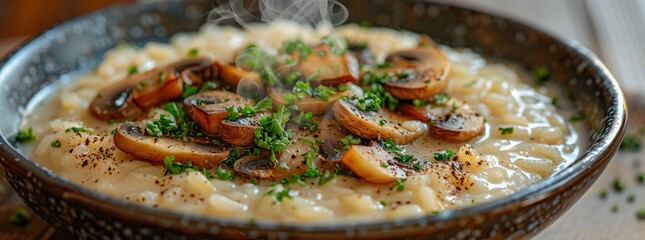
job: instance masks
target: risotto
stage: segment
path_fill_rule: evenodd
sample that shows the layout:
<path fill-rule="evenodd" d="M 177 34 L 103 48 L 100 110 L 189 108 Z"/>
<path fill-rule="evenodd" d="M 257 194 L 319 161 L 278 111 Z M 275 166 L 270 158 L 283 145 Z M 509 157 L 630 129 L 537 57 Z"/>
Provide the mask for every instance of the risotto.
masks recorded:
<path fill-rule="evenodd" d="M 69 180 L 91 190 L 144 205 L 190 213 L 244 220 L 301 223 L 361 222 L 435 214 L 447 209 L 467 207 L 511 194 L 547 177 L 575 160 L 583 144 L 576 126 L 567 120 L 574 113 L 566 100 L 557 101 L 559 93 L 544 84 L 548 78 L 547 69 L 536 69 L 537 77 L 512 64 L 489 60 L 467 49 L 455 49 L 436 45 L 429 37 L 406 31 L 351 25 L 311 28 L 288 22 L 250 25 L 246 30 L 223 26 L 204 26 L 199 32 L 176 34 L 169 43 L 148 43 L 141 47 L 123 44 L 109 51 L 96 69 L 63 83 L 34 104 L 27 114 L 23 129 L 31 128 L 37 140 L 23 145 L 23 150 L 40 164 Z"/>

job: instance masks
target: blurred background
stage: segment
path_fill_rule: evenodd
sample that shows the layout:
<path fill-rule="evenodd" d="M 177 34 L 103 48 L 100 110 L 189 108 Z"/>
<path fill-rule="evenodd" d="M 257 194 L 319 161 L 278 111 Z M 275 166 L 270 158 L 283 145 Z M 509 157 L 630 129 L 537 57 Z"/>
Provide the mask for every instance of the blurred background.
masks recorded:
<path fill-rule="evenodd" d="M 507 17 L 537 27 L 560 37 L 577 41 L 594 51 L 606 64 L 620 82 L 631 103 L 631 113 L 642 112 L 642 101 L 645 85 L 645 47 L 641 46 L 645 38 L 645 0 L 449 0 L 433 0 L 463 6 Z M 645 186 L 638 184 L 633 178 L 634 172 L 643 172 L 641 164 L 637 164 L 645 155 L 643 151 L 636 153 L 619 153 L 599 180 L 575 206 L 544 232 L 538 235 L 537 239 L 642 239 L 645 234 L 645 219 L 638 220 L 635 215 L 635 210 L 645 208 Z M 6 54 L 28 38 L 55 24 L 76 16 L 113 4 L 135 2 L 136 0 L 0 0 L 0 58 Z M 0 239 L 7 235 L 2 235 L 3 231 L 21 232 L 36 239 L 56 238 L 55 232 L 36 218 L 30 225 L 17 229 L 4 225 L 8 222 L 4 218 L 0 220 Z M 598 194 L 612 189 L 612 183 L 621 176 L 629 179 L 622 180 L 630 187 L 623 193 L 610 192 L 609 196 L 601 199 Z M 9 205 L 19 205 L 21 200 L 8 196 L 8 190 L 3 190 L 0 181 L 0 213 Z M 645 124 L 643 119 L 632 119 L 636 114 L 632 114 L 629 131 L 635 132 Z M 625 200 L 630 196 L 636 196 L 634 201 Z M 137 0 L 139 1 L 165 1 L 163 0 Z"/>

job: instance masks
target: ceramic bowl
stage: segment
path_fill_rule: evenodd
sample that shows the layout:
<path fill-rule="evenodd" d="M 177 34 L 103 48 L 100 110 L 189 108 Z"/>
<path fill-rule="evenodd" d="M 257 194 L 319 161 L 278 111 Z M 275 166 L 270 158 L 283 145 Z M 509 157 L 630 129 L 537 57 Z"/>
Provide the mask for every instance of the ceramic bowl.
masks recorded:
<path fill-rule="evenodd" d="M 528 69 L 538 66 L 547 66 L 560 88 L 571 90 L 569 96 L 586 117 L 588 129 L 592 132 L 589 145 L 574 163 L 542 181 L 511 195 L 489 202 L 458 210 L 448 210 L 439 214 L 405 219 L 348 225 L 295 225 L 272 223 L 258 223 L 192 215 L 144 206 L 111 197 L 77 186 L 47 170 L 17 151 L 13 141 L 26 105 L 38 91 L 59 80 L 66 73 L 89 70 L 96 66 L 105 51 L 121 42 L 168 41 L 169 36 L 180 31 L 196 31 L 204 21 L 206 14 L 217 3 L 192 0 L 114 6 L 66 22 L 44 32 L 31 40 L 0 63 L 0 109 L 2 113 L 0 151 L 0 172 L 31 209 L 57 229 L 75 239 L 105 239 L 230 238 L 306 239 L 381 238 L 433 238 L 437 239 L 522 238 L 535 235 L 557 219 L 594 183 L 616 151 L 625 128 L 626 112 L 624 98 L 616 81 L 593 53 L 575 42 L 559 39 L 528 26 L 503 18 L 458 7 L 426 2 L 389 0 L 369 1 L 343 1 L 350 10 L 349 22 L 371 21 L 374 25 L 408 29 L 416 32 L 427 33 L 440 43 L 455 47 L 467 47 L 487 56 L 517 63 Z"/>

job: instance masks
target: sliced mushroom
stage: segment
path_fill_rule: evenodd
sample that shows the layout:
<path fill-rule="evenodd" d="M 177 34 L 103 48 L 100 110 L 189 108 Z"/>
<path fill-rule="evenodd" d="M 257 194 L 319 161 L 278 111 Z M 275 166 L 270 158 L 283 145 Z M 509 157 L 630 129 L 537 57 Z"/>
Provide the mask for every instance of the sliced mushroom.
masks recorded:
<path fill-rule="evenodd" d="M 212 62 L 205 58 L 196 58 L 178 62 L 162 67 L 142 73 L 133 75 L 101 89 L 90 105 L 89 110 L 96 117 L 103 120 L 114 119 L 132 119 L 138 117 L 144 110 L 162 103 L 178 98 L 182 93 L 185 82 L 180 77 L 180 72 L 189 69 L 200 72 L 201 75 L 214 72 L 207 70 Z"/>
<path fill-rule="evenodd" d="M 422 136 L 425 131 L 425 125 L 419 121 L 406 118 L 395 113 L 385 109 L 381 109 L 377 112 L 369 112 L 360 110 L 353 104 L 346 100 L 339 100 L 333 106 L 335 117 L 341 126 L 350 132 L 364 139 L 390 139 L 399 144 L 407 144 L 412 142 Z"/>
<path fill-rule="evenodd" d="M 243 106 L 252 104 L 251 100 L 241 97 L 234 93 L 216 90 L 196 94 L 189 97 L 184 100 L 184 104 L 186 111 L 188 117 L 196 122 L 203 132 L 209 135 L 218 135 L 220 132 L 220 127 L 223 120 L 228 114 L 225 108 Z"/>
<path fill-rule="evenodd" d="M 299 50 L 292 55 L 293 59 L 299 59 L 295 66 L 296 70 L 303 74 L 304 76 L 316 85 L 336 86 L 345 83 L 358 81 L 359 75 L 359 69 L 358 62 L 354 56 L 346 53 L 342 54 L 333 53 L 328 45 L 322 44 L 312 49 L 312 52 L 304 59 L 300 59 L 300 55 Z M 285 70 L 289 68 L 281 68 Z"/>
<path fill-rule="evenodd" d="M 482 116 L 469 105 L 463 102 L 453 98 L 444 105 L 428 104 L 418 107 L 407 104 L 400 104 L 399 111 L 423 121 L 429 121 L 430 133 L 436 138 L 453 142 L 462 142 L 467 141 L 481 134 L 484 128 L 484 120 Z"/>
<path fill-rule="evenodd" d="M 258 120 L 270 114 L 266 113 L 261 113 L 251 117 L 246 117 L 238 119 L 234 121 L 230 121 L 226 120 L 222 121 L 220 129 L 220 136 L 223 141 L 228 143 L 232 145 L 241 147 L 250 146 L 254 144 L 255 133 L 259 126 Z"/>
<path fill-rule="evenodd" d="M 258 73 L 252 71 L 246 70 L 237 66 L 219 62 L 216 62 L 217 67 L 219 76 L 225 81 L 235 87 L 239 85 L 243 78 L 247 78 L 251 79 L 259 84 L 262 84 L 260 77 Z"/>
<path fill-rule="evenodd" d="M 246 156 L 239 159 L 235 162 L 234 166 L 234 170 L 239 174 L 245 177 L 249 178 L 253 178 L 266 179 L 271 178 L 275 179 L 274 174 L 274 170 L 277 165 L 266 156 L 258 155 L 260 156 Z"/>
<path fill-rule="evenodd" d="M 348 50 L 354 55 L 357 60 L 359 64 L 370 65 L 374 65 L 374 57 L 371 52 L 369 47 L 365 44 L 350 43 L 348 46 Z"/>
<path fill-rule="evenodd" d="M 163 160 L 167 156 L 174 156 L 176 161 L 184 164 L 190 161 L 197 166 L 205 168 L 215 166 L 230 155 L 230 150 L 225 148 L 215 146 L 196 142 L 185 142 L 179 139 L 164 137 L 157 137 L 144 134 L 143 130 L 139 126 L 132 124 L 123 124 L 116 129 L 114 137 L 114 143 L 120 150 L 150 163 L 160 165 L 164 164 Z"/>
<path fill-rule="evenodd" d="M 382 70 L 389 72 L 400 78 L 396 81 L 391 81 L 384 84 L 385 89 L 397 98 L 406 100 L 421 99 L 427 98 L 443 91 L 447 85 L 448 79 L 447 79 L 451 64 L 446 56 L 435 46 L 426 46 L 413 49 L 398 51 L 387 56 L 386 61 L 392 66 Z"/>
<path fill-rule="evenodd" d="M 322 99 L 306 95 L 303 99 L 296 102 L 295 104 L 300 111 L 307 112 L 311 112 L 316 115 L 325 113 L 333 103 L 334 103 L 343 96 L 349 96 L 359 94 L 363 91 L 357 86 L 353 84 L 348 84 L 349 89 L 345 91 L 341 92 L 329 97 L 330 98 L 326 101 Z M 283 89 L 279 87 L 268 87 L 267 90 L 267 94 L 272 100 L 275 107 L 288 104 L 288 101 L 284 99 L 284 94 L 290 92 Z"/>
<path fill-rule="evenodd" d="M 359 145 L 352 145 L 342 158 L 342 162 L 357 175 L 367 182 L 378 184 L 385 184 L 394 182 L 399 179 L 403 179 L 407 176 L 405 171 L 396 165 L 388 163 L 388 160 L 394 159 L 394 156 L 378 145 L 367 146 Z"/>

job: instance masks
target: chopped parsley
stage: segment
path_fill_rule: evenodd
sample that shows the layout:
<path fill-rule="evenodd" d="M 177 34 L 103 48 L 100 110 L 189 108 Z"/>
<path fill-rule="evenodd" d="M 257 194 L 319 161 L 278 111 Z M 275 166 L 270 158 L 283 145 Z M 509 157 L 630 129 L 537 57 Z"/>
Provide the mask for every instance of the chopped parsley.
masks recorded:
<path fill-rule="evenodd" d="M 633 152 L 640 151 L 642 147 L 641 142 L 641 140 L 637 137 L 633 135 L 625 135 L 623 138 L 619 148 L 624 151 L 629 151 Z"/>
<path fill-rule="evenodd" d="M 164 135 L 164 133 L 171 135 L 177 133 L 181 131 L 176 122 L 174 117 L 165 114 L 161 114 L 158 120 L 148 123 L 145 130 L 149 135 L 153 136 L 160 137 Z"/>
<path fill-rule="evenodd" d="M 188 52 L 188 56 L 191 57 L 195 57 L 199 55 L 199 50 L 196 48 L 192 48 L 194 49 L 190 49 Z"/>
<path fill-rule="evenodd" d="M 165 156 L 163 161 L 166 167 L 166 171 L 165 171 L 164 175 L 175 174 L 181 174 L 179 173 L 198 171 L 198 167 L 193 165 L 192 162 L 188 162 L 185 164 L 183 164 L 179 162 L 175 162 L 175 157 L 171 155 L 169 156 Z"/>
<path fill-rule="evenodd" d="M 132 75 L 138 73 L 138 67 L 135 65 L 131 65 L 128 70 L 128 75 Z"/>
<path fill-rule="evenodd" d="M 18 131 L 18 133 L 15 138 L 16 142 L 20 143 L 24 143 L 32 141 L 36 139 L 35 134 L 34 136 L 32 127 L 30 127 L 25 131 L 21 131 L 23 130 Z"/>
<path fill-rule="evenodd" d="M 254 106 L 232 107 L 225 108 L 228 114 L 225 118 L 225 120 L 234 121 L 240 118 L 247 117 L 253 117 L 256 113 L 265 111 L 274 107 L 270 98 L 266 97 L 258 102 Z"/>
<path fill-rule="evenodd" d="M 455 155 L 456 155 L 454 151 L 450 149 L 440 152 L 434 153 L 434 159 L 438 161 L 443 161 L 452 159 Z"/>
<path fill-rule="evenodd" d="M 259 180 L 257 178 L 253 178 L 249 180 L 249 184 L 250 183 L 254 185 L 258 185 L 259 184 Z"/>
<path fill-rule="evenodd" d="M 278 202 L 280 202 L 284 199 L 293 199 L 291 195 L 290 194 L 290 189 L 288 188 L 284 188 L 284 189 L 280 191 L 277 191 L 273 188 L 267 192 L 266 195 L 273 195 Z"/>
<path fill-rule="evenodd" d="M 319 147 L 317 145 L 316 140 L 314 140 L 304 137 L 300 137 L 299 140 L 300 140 L 311 145 L 312 148 L 311 148 L 305 153 L 301 155 L 305 160 L 305 166 L 306 164 L 308 170 L 301 175 L 304 177 L 311 178 L 320 176 L 321 174 L 319 170 L 314 166 L 314 162 L 313 161 L 314 159 L 317 155 L 319 151 Z"/>
<path fill-rule="evenodd" d="M 644 184 L 645 182 L 645 174 L 643 173 L 638 173 L 636 177 L 636 179 L 637 183 L 642 184 Z"/>
<path fill-rule="evenodd" d="M 56 148 L 60 148 L 61 146 L 61 142 L 59 140 L 55 140 L 51 142 L 50 145 L 51 147 Z"/>
<path fill-rule="evenodd" d="M 635 194 L 631 193 L 633 194 L 629 194 L 627 197 L 627 201 L 628 203 L 632 203 L 634 202 L 636 197 Z"/>
<path fill-rule="evenodd" d="M 352 145 L 356 145 L 361 143 L 361 139 L 350 134 L 342 138 L 338 141 L 342 146 L 343 144 L 343 149 L 346 150 Z"/>
<path fill-rule="evenodd" d="M 289 54 L 299 53 L 300 60 L 304 60 L 308 58 L 308 57 L 312 52 L 313 51 L 311 47 L 306 44 L 299 39 L 295 39 L 297 40 L 283 42 L 283 45 L 282 52 Z"/>
<path fill-rule="evenodd" d="M 222 162 L 225 166 L 232 167 L 234 166 L 234 163 L 243 155 L 240 155 L 238 148 L 234 148 L 233 146 L 230 151 L 230 155 L 225 159 Z"/>
<path fill-rule="evenodd" d="M 31 219 L 31 215 L 29 211 L 25 208 L 23 207 L 19 207 L 15 209 L 10 218 L 10 222 L 15 225 L 22 226 L 26 225 Z"/>
<path fill-rule="evenodd" d="M 260 127 L 256 129 L 254 141 L 258 147 L 269 150 L 270 152 L 270 158 L 274 163 L 278 162 L 275 156 L 275 152 L 283 150 L 293 142 L 289 139 L 295 134 L 286 130 L 286 125 L 292 112 L 283 105 L 278 108 L 278 110 L 270 116 L 264 117 L 258 120 Z"/>
<path fill-rule="evenodd" d="M 380 200 L 379 203 L 380 204 L 383 206 L 387 206 L 387 202 L 383 200 Z"/>
<path fill-rule="evenodd" d="M 219 179 L 224 180 L 232 180 L 235 178 L 235 174 L 231 171 L 226 169 L 220 168 L 219 168 L 215 170 L 215 174 L 217 175 Z"/>
<path fill-rule="evenodd" d="M 585 119 L 585 116 L 582 114 L 576 114 L 572 116 L 569 119 L 570 122 L 577 122 L 581 121 Z"/>
<path fill-rule="evenodd" d="M 514 129 L 513 127 L 499 127 L 498 129 L 502 135 L 504 135 L 509 134 L 509 135 L 513 133 Z"/>
<path fill-rule="evenodd" d="M 437 105 L 446 105 L 450 100 L 451 98 L 452 97 L 444 93 L 442 93 L 440 94 L 434 95 L 433 99 L 433 103 Z"/>
<path fill-rule="evenodd" d="M 395 159 L 399 162 L 405 164 L 407 164 L 411 162 L 414 157 L 413 155 L 404 154 L 400 154 L 402 155 L 395 156 Z"/>
<path fill-rule="evenodd" d="M 346 46 L 346 42 L 340 43 L 338 42 L 344 40 L 337 37 L 331 36 L 326 36 L 321 39 L 321 42 L 329 46 L 330 47 L 330 51 L 335 55 L 340 55 L 346 52 L 347 49 L 342 47 L 343 45 Z"/>
<path fill-rule="evenodd" d="M 413 164 L 413 168 L 417 171 L 421 171 L 423 170 L 421 164 L 421 163 L 422 162 L 418 161 Z"/>
<path fill-rule="evenodd" d="M 159 119 L 148 123 L 145 130 L 148 135 L 159 137 L 165 135 L 177 138 L 182 138 L 182 140 L 187 141 L 189 136 L 203 136 L 204 134 L 199 128 L 196 123 L 186 117 L 183 109 L 173 102 L 169 102 L 164 105 L 164 109 L 172 115 L 160 114 Z"/>
<path fill-rule="evenodd" d="M 544 86 L 547 81 L 548 81 L 550 77 L 550 73 L 548 69 L 545 67 L 536 67 L 533 71 L 532 73 L 534 78 L 536 81 L 536 85 L 540 86 Z"/>
<path fill-rule="evenodd" d="M 414 107 L 420 107 L 428 102 L 428 100 L 424 99 L 414 99 L 412 102 Z"/>
<path fill-rule="evenodd" d="M 645 208 L 642 208 L 636 211 L 636 215 L 637 219 L 641 220 L 645 220 Z"/>
<path fill-rule="evenodd" d="M 73 133 L 84 132 L 90 134 L 94 133 L 94 129 L 90 128 L 80 127 L 73 127 L 66 129 L 65 133 L 66 132 L 75 132 Z"/>
<path fill-rule="evenodd" d="M 216 83 L 211 81 L 206 81 L 208 82 L 204 82 L 199 90 L 199 92 L 204 92 L 216 89 L 217 88 L 217 84 Z"/>
<path fill-rule="evenodd" d="M 608 191 L 605 189 L 604 189 L 600 192 L 599 197 L 602 199 L 606 199 L 608 195 Z"/>
<path fill-rule="evenodd" d="M 403 191 L 405 188 L 404 181 L 406 180 L 400 181 L 402 180 L 396 180 L 392 186 L 392 188 L 397 190 L 398 191 Z"/>
<path fill-rule="evenodd" d="M 318 131 L 319 127 L 317 122 L 313 119 L 313 113 L 311 112 L 300 112 L 298 116 L 295 119 L 296 124 L 298 124 L 299 128 L 302 130 L 306 130 L 312 133 Z"/>
<path fill-rule="evenodd" d="M 382 126 L 386 125 L 387 124 L 387 120 L 383 119 L 380 119 L 379 121 L 379 125 Z"/>
<path fill-rule="evenodd" d="M 366 92 L 363 97 L 364 98 L 361 98 L 355 95 L 348 99 L 357 107 L 357 108 L 363 111 L 367 111 L 378 112 L 382 105 L 382 102 L 380 96 L 372 92 Z"/>
<path fill-rule="evenodd" d="M 398 146 L 392 139 L 393 138 L 389 138 L 385 141 L 381 140 L 379 142 L 383 147 L 386 151 L 390 152 L 402 154 L 402 151 Z"/>
<path fill-rule="evenodd" d="M 328 170 L 324 170 L 322 175 L 320 176 L 318 184 L 319 185 L 321 186 L 329 182 L 335 178 L 336 176 L 336 174 Z"/>
<path fill-rule="evenodd" d="M 616 177 L 613 181 L 612 186 L 614 190 L 615 191 L 619 193 L 620 193 L 624 192 L 627 188 L 628 187 L 617 178 Z"/>
<path fill-rule="evenodd" d="M 184 99 L 199 92 L 199 88 L 196 86 L 188 85 L 184 85 L 184 88 L 181 97 Z"/>

